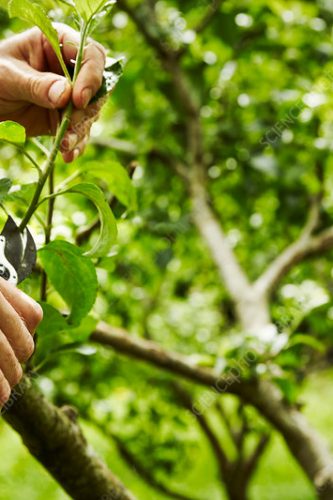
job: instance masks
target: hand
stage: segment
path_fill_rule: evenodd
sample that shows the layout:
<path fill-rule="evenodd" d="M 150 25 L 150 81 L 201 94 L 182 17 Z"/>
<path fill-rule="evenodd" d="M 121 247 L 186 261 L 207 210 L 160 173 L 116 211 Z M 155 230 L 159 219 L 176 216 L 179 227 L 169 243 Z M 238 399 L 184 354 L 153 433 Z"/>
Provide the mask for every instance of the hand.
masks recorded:
<path fill-rule="evenodd" d="M 33 335 L 38 325 L 42 319 L 42 310 L 39 304 L 2 278 L 0 278 L 0 407 L 4 405 L 9 399 L 12 387 L 16 385 L 21 380 L 23 373 L 22 368 L 20 363 L 25 362 L 30 358 L 34 350 L 34 346 Z"/>
<path fill-rule="evenodd" d="M 88 140 L 91 126 L 97 119 L 102 103 L 88 104 L 101 86 L 106 56 L 104 48 L 96 42 L 90 40 L 85 49 L 82 68 L 73 90 L 67 79 L 63 76 L 60 64 L 49 42 L 37 27 L 12 37 L 0 43 L 0 121 L 13 120 L 23 125 L 26 129 L 28 136 L 45 135 L 54 135 L 61 118 L 61 112 L 72 99 L 75 108 L 70 126 L 62 144 L 62 152 L 65 162 L 71 162 L 82 153 Z M 63 24 L 55 24 L 59 37 L 65 62 L 68 66 L 72 65 L 76 57 L 80 39 L 79 33 Z"/>

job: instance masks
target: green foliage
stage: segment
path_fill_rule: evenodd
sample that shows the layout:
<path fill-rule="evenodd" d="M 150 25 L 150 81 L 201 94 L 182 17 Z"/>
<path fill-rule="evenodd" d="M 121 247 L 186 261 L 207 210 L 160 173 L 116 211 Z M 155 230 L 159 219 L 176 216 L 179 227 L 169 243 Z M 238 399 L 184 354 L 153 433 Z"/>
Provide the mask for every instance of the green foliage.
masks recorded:
<path fill-rule="evenodd" d="M 26 135 L 24 127 L 15 122 L 11 121 L 5 121 L 0 123 L 0 140 L 12 143 L 18 145 L 23 145 L 26 140 Z"/>
<path fill-rule="evenodd" d="M 0 179 L 0 201 L 2 201 L 6 196 L 12 185 L 12 181 L 10 179 L 4 178 L 2 179 Z"/>
<path fill-rule="evenodd" d="M 119 162 L 113 161 L 100 162 L 94 161 L 95 162 L 88 161 L 80 170 L 84 177 L 96 179 L 105 182 L 109 191 L 126 207 L 130 210 L 136 211 L 137 207 L 136 191 L 127 172 L 126 171 Z"/>
<path fill-rule="evenodd" d="M 96 299 L 97 289 L 98 284 L 94 265 L 89 258 L 84 256 L 80 250 L 68 242 L 59 240 L 50 243 L 39 251 L 39 255 L 48 277 L 56 290 L 66 302 L 71 310 L 69 318 L 70 323 L 76 325 L 80 324 L 81 320 L 87 315 L 93 306 Z"/>
<path fill-rule="evenodd" d="M 90 20 L 97 14 L 104 10 L 109 8 L 115 4 L 115 0 L 75 0 L 75 5 L 76 9 L 79 14 L 86 22 Z"/>
<path fill-rule="evenodd" d="M 191 363 L 213 366 L 218 373 L 227 373 L 231 366 L 240 367 L 250 346 L 259 363 L 241 370 L 243 376 L 259 375 L 275 382 L 288 404 L 298 404 L 300 391 L 308 372 L 331 361 L 333 316 L 331 255 L 324 255 L 295 267 L 285 278 L 270 305 L 277 332 L 272 341 L 245 336 L 236 323 L 234 308 L 221 283 L 209 253 L 193 225 L 187 187 L 170 167 L 190 160 L 183 104 L 172 83 L 178 74 L 171 75 L 135 27 L 125 12 L 116 10 L 113 17 L 100 19 L 95 14 L 106 2 L 76 2 L 76 9 L 87 22 L 93 16 L 102 22 L 96 38 L 116 54 L 111 83 L 120 74 L 119 54 L 126 52 L 128 62 L 124 78 L 104 110 L 87 155 L 72 167 L 57 165 L 56 180 L 63 186 L 79 168 L 83 183 L 64 191 L 81 195 L 56 198 L 54 235 L 73 242 L 78 232 L 94 215 L 95 204 L 103 221 L 99 241 L 95 233 L 85 245 L 95 245 L 88 255 L 103 258 L 93 262 L 59 240 L 66 263 L 51 246 L 39 252 L 51 283 L 72 310 L 70 320 L 81 326 L 75 327 L 59 312 L 64 307 L 57 294 L 49 293 L 49 304 L 43 304 L 45 318 L 38 332 L 37 363 L 58 404 L 73 403 L 86 418 L 102 426 L 108 444 L 112 432 L 168 483 L 174 479 L 178 488 L 191 492 L 191 498 L 221 498 L 218 484 L 204 481 L 209 472 L 217 477 L 212 453 L 206 450 L 206 461 L 192 477 L 202 456 L 192 446 L 199 441 L 197 424 L 184 415 L 157 372 L 102 350 L 84 363 L 76 347 L 86 341 L 96 322 L 88 315 L 94 301 L 87 275 L 96 283 L 93 267 L 98 265 L 99 286 L 93 314 L 111 324 L 159 342 L 163 347 L 189 356 Z M 193 94 L 200 110 L 208 175 L 207 187 L 212 205 L 223 225 L 226 236 L 250 279 L 256 279 L 269 263 L 300 234 L 312 196 L 324 191 L 319 231 L 333 224 L 332 97 L 332 48 L 330 27 L 333 19 L 333 9 L 327 2 L 241 1 L 236 3 L 226 0 L 208 28 L 197 36 L 191 31 L 205 14 L 204 2 L 130 2 L 151 33 L 156 33 L 151 11 L 160 24 L 159 35 L 163 50 L 170 47 L 184 54 L 179 63 L 193 87 Z M 274 442 L 262 469 L 252 482 L 252 498 L 314 498 L 301 476 L 289 471 L 295 466 L 280 443 Z M 0 185 L 0 198 L 20 216 L 36 187 L 24 162 L 7 144 L 4 149 L 2 169 L 22 187 L 6 196 L 8 181 Z M 109 207 L 109 194 L 135 214 L 131 220 L 121 216 L 117 241 L 115 219 Z M 207 411 L 223 444 L 228 442 L 223 426 Z M 39 279 L 32 277 L 25 289 L 38 298 Z M 138 165 L 133 184 L 122 166 L 134 162 Z M 35 218 L 30 225 L 40 237 L 43 225 Z M 145 490 L 139 498 L 157 498 L 155 490 Z M 312 406 L 319 419 L 322 406 L 319 400 Z M 204 482 L 198 491 L 190 487 L 200 479 Z M 36 215 L 45 220 L 44 203 Z M 41 154 L 30 144 L 30 149 L 40 160 Z M 252 413 L 251 426 L 261 420 Z M 114 214 L 123 214 L 122 207 L 115 206 Z M 231 420 L 239 424 L 232 407 Z M 226 444 L 228 454 L 235 450 Z M 297 475 L 297 486 L 290 486 Z M 330 427 L 328 418 L 323 431 Z"/>
<path fill-rule="evenodd" d="M 64 61 L 63 58 L 59 42 L 59 37 L 49 18 L 42 8 L 39 4 L 28 0 L 10 0 L 8 4 L 8 12 L 11 17 L 17 17 L 26 22 L 31 26 L 38 26 L 39 28 L 45 35 L 51 44 L 56 54 L 65 75 L 69 78 L 68 70 Z"/>
<path fill-rule="evenodd" d="M 117 237 L 117 225 L 112 211 L 102 191 L 96 185 L 89 183 L 81 183 L 69 188 L 65 193 L 75 193 L 83 195 L 95 205 L 98 210 L 101 223 L 101 229 L 99 237 L 94 246 L 90 251 L 86 252 L 85 256 L 94 257 L 102 257 L 108 254 Z"/>
<path fill-rule="evenodd" d="M 96 326 L 96 320 L 90 316 L 86 316 L 79 326 L 74 326 L 71 323 L 71 318 L 66 318 L 56 309 L 47 303 L 42 303 L 43 313 L 43 319 L 38 328 L 39 341 L 38 342 L 38 350 L 35 362 L 42 365 L 49 360 L 50 357 L 58 354 L 62 351 L 68 349 L 74 350 L 89 338 L 90 335 L 94 330 Z"/>
<path fill-rule="evenodd" d="M 304 335 L 299 333 L 293 336 L 289 344 L 290 348 L 291 347 L 298 345 L 306 345 L 310 347 L 315 350 L 319 351 L 321 353 L 325 353 L 326 348 L 324 344 L 317 339 L 313 337 L 308 335 Z"/>
<path fill-rule="evenodd" d="M 125 58 L 121 57 L 116 59 L 108 58 L 106 67 L 104 73 L 102 85 L 97 93 L 91 101 L 94 102 L 103 97 L 107 94 L 113 91 L 123 74 L 124 60 Z"/>

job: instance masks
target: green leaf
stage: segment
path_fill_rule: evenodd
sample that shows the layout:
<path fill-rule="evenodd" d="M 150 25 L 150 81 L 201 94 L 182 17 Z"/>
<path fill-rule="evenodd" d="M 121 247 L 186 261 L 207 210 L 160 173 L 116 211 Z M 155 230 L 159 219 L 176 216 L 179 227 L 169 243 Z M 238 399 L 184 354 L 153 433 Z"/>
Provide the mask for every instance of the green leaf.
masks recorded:
<path fill-rule="evenodd" d="M 109 253 L 117 237 L 117 226 L 115 218 L 102 190 L 93 184 L 87 183 L 82 183 L 74 186 L 67 190 L 61 194 L 70 193 L 76 193 L 84 196 L 94 203 L 98 210 L 101 223 L 101 229 L 99 237 L 96 243 L 92 249 L 84 254 L 88 257 L 103 257 Z"/>
<path fill-rule="evenodd" d="M 280 377 L 277 377 L 273 379 L 276 385 L 279 387 L 285 398 L 288 402 L 290 404 L 294 404 L 297 400 L 298 395 L 299 393 L 299 389 L 294 381 L 293 381 L 289 379 Z"/>
<path fill-rule="evenodd" d="M 60 313 L 60 312 L 50 305 L 46 303 L 41 303 L 43 311 L 43 319 L 37 329 L 38 337 L 38 347 L 36 355 L 36 360 L 37 364 L 45 360 L 46 357 L 66 343 L 70 343 L 70 338 L 62 333 L 68 326 L 65 318 Z"/>
<path fill-rule="evenodd" d="M 37 26 L 46 36 L 55 52 L 60 63 L 65 76 L 70 80 L 70 77 L 65 63 L 61 51 L 58 34 L 43 8 L 36 3 L 26 0 L 11 0 L 8 6 L 8 12 L 11 17 L 17 17 L 26 22 L 32 26 Z"/>
<path fill-rule="evenodd" d="M 96 329 L 97 320 L 91 316 L 87 316 L 78 327 L 71 327 L 68 323 L 66 319 L 59 311 L 49 304 L 43 302 L 41 305 L 43 309 L 43 319 L 37 330 L 38 334 L 37 364 L 44 361 L 49 356 L 58 352 L 70 349 L 74 350 L 78 349 L 78 344 L 87 341 L 91 334 Z"/>
<path fill-rule="evenodd" d="M 116 0 L 74 0 L 75 6 L 78 13 L 86 22 L 91 20 L 94 16 L 102 11 L 107 9 L 113 6 L 116 2 Z"/>
<path fill-rule="evenodd" d="M 107 60 L 104 73 L 103 78 L 102 86 L 92 100 L 92 103 L 96 101 L 110 93 L 114 90 L 121 78 L 123 74 L 124 68 L 124 58 L 122 57 L 117 59 L 109 58 Z"/>
<path fill-rule="evenodd" d="M 87 341 L 91 334 L 95 329 L 97 325 L 98 321 L 91 316 L 86 316 L 79 326 L 70 328 L 67 324 L 67 328 L 63 330 L 62 334 L 67 334 L 70 338 L 72 342 L 83 342 Z"/>
<path fill-rule="evenodd" d="M 293 336 L 288 344 L 287 348 L 289 348 L 298 345 L 305 345 L 309 347 L 322 353 L 324 353 L 326 349 L 325 345 L 317 339 L 309 335 L 303 334 L 297 334 Z"/>
<path fill-rule="evenodd" d="M 102 179 L 107 184 L 109 189 L 113 194 L 123 205 L 134 211 L 137 210 L 137 201 L 136 192 L 132 182 L 127 172 L 121 164 L 115 161 L 108 161 L 106 162 L 88 162 L 81 170 L 81 171 Z"/>
<path fill-rule="evenodd" d="M 41 303 L 43 311 L 43 319 L 38 328 L 38 333 L 41 337 L 45 337 L 49 336 L 52 337 L 59 332 L 65 330 L 68 326 L 66 319 L 61 315 L 61 313 L 52 306 L 47 303 Z M 53 343 L 52 348 L 55 347 Z"/>
<path fill-rule="evenodd" d="M 6 196 L 12 185 L 12 184 L 11 180 L 7 178 L 2 178 L 4 179 L 0 179 L 0 201 L 2 201 Z"/>
<path fill-rule="evenodd" d="M 84 256 L 78 248 L 71 244 L 65 241 L 56 240 L 50 243 L 39 251 L 39 255 L 46 273 L 50 281 L 54 287 L 71 309 L 69 320 L 70 324 L 79 325 L 81 321 L 89 312 L 96 301 L 98 282 L 95 267 L 89 258 Z"/>
<path fill-rule="evenodd" d="M 24 184 L 20 186 L 14 185 L 15 189 L 16 190 L 13 190 L 7 194 L 5 196 L 6 203 L 12 202 L 16 203 L 17 202 L 21 203 L 26 206 L 30 201 L 36 189 L 37 184 L 35 181 L 34 183 Z"/>
<path fill-rule="evenodd" d="M 0 123 L 0 140 L 12 143 L 18 145 L 23 145 L 26 140 L 26 135 L 25 128 L 17 123 L 12 121 L 5 121 Z"/>

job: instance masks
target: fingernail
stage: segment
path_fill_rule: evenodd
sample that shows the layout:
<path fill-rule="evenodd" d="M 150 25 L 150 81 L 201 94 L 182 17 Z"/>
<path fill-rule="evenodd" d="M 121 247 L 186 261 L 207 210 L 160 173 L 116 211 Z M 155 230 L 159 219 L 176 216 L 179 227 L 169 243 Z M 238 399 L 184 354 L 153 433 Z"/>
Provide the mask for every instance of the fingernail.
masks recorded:
<path fill-rule="evenodd" d="M 79 157 L 80 153 L 80 149 L 76 148 L 73 153 L 73 161 L 74 161 Z"/>
<path fill-rule="evenodd" d="M 64 80 L 57 80 L 51 87 L 49 91 L 49 96 L 48 96 L 51 103 L 55 105 L 59 102 L 67 87 L 67 82 Z"/>
<path fill-rule="evenodd" d="M 81 94 L 82 100 L 82 107 L 85 108 L 88 106 L 92 98 L 92 90 L 89 88 L 87 88 L 83 90 Z"/>
<path fill-rule="evenodd" d="M 75 147 L 76 145 L 79 141 L 78 135 L 75 133 L 68 133 L 67 138 L 66 136 L 67 144 L 67 149 L 68 151 L 72 151 Z"/>

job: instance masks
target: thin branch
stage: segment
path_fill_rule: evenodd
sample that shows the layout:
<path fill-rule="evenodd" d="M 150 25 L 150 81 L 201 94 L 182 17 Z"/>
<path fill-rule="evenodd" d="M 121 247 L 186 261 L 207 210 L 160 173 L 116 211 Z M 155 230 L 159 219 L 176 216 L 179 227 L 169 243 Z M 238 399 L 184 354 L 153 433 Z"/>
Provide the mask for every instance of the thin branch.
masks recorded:
<path fill-rule="evenodd" d="M 192 498 L 180 493 L 174 491 L 168 486 L 167 486 L 161 481 L 156 478 L 152 472 L 152 471 L 145 467 L 141 460 L 137 458 L 121 440 L 117 436 L 113 434 L 112 437 L 116 444 L 118 450 L 121 456 L 126 463 L 133 469 L 138 473 L 139 477 L 156 490 L 166 495 L 171 498 L 178 500 L 195 500 Z"/>
<path fill-rule="evenodd" d="M 162 41 L 159 35 L 160 33 L 160 28 L 156 34 L 152 29 L 156 25 L 155 21 L 152 17 L 150 8 L 145 8 L 143 13 L 142 10 L 142 5 L 134 8 L 130 6 L 127 0 L 118 0 L 117 4 L 119 8 L 126 12 L 139 28 L 141 32 L 149 44 L 158 54 L 164 60 L 169 58 L 170 54 L 170 48 L 165 45 Z M 143 7 L 145 7 L 144 3 Z"/>
<path fill-rule="evenodd" d="M 236 434 L 234 430 L 222 404 L 219 400 L 215 406 L 215 410 L 216 410 L 220 418 L 232 440 L 236 448 L 237 448 L 237 441 L 236 443 L 237 438 Z"/>
<path fill-rule="evenodd" d="M 254 450 L 243 466 L 243 472 L 246 483 L 252 478 L 255 471 L 262 456 L 265 452 L 270 441 L 272 435 L 264 433 L 266 434 L 262 435 L 256 445 Z"/>
<path fill-rule="evenodd" d="M 333 227 L 325 230 L 316 236 L 312 236 L 319 222 L 320 206 L 320 198 L 316 198 L 312 203 L 306 223 L 301 234 L 297 240 L 289 246 L 279 255 L 256 281 L 254 287 L 257 293 L 267 296 L 271 295 L 285 275 L 289 272 L 291 268 L 306 258 L 333 248 Z"/>
<path fill-rule="evenodd" d="M 170 153 L 157 149 L 152 149 L 149 154 L 149 159 L 152 160 L 156 160 L 156 159 L 160 161 L 170 168 L 185 181 L 187 182 L 190 180 L 190 176 L 189 167 L 185 163 L 174 157 Z"/>
<path fill-rule="evenodd" d="M 244 410 L 244 403 L 240 402 L 238 410 L 238 414 L 241 420 L 241 424 L 239 430 L 234 432 L 235 434 L 235 443 L 238 450 L 239 456 L 242 459 L 244 449 L 244 445 L 245 439 L 250 429 L 249 430 L 248 420 L 246 414 Z"/>
<path fill-rule="evenodd" d="M 174 383 L 173 386 L 175 391 L 181 402 L 182 406 L 192 413 L 196 419 L 200 427 L 207 439 L 216 458 L 218 464 L 221 482 L 224 483 L 231 467 L 231 463 L 228 458 L 221 445 L 219 439 L 211 427 L 205 415 L 194 411 L 195 405 L 190 394 L 188 392 L 180 383 Z"/>
<path fill-rule="evenodd" d="M 95 137 L 89 142 L 93 145 L 107 148 L 120 153 L 123 153 L 130 156 L 136 157 L 139 152 L 136 144 L 132 143 L 128 141 L 115 138 L 99 138 Z"/>
<path fill-rule="evenodd" d="M 211 23 L 219 10 L 219 9 L 223 2 L 223 0 L 213 0 L 211 4 L 202 18 L 194 28 L 194 31 L 198 34 L 202 33 Z"/>

